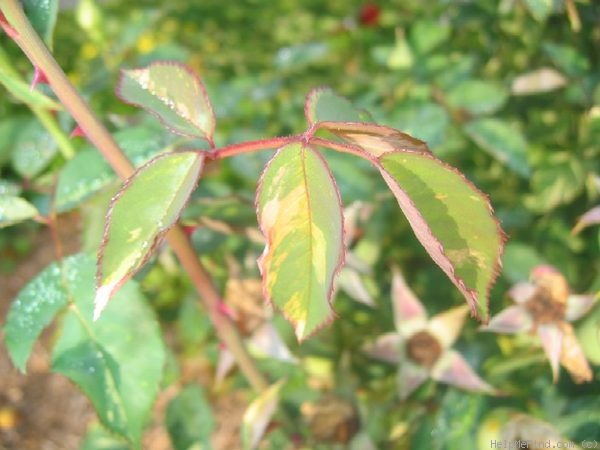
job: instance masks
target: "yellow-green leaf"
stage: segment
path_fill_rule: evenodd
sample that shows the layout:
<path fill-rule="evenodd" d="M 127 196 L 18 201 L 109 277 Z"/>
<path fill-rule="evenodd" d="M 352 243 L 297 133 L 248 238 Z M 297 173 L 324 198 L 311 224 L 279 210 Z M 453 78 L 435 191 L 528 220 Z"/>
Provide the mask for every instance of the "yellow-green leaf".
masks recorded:
<path fill-rule="evenodd" d="M 98 257 L 98 287 L 96 295 L 96 308 L 94 314 L 97 319 L 115 291 L 145 263 L 168 230 L 175 224 L 195 187 L 203 164 L 203 156 L 200 152 L 187 151 L 159 155 L 141 168 L 127 181 L 122 189 L 113 199 L 107 216 L 103 240 Z"/>
<path fill-rule="evenodd" d="M 434 260 L 464 295 L 471 307 L 473 314 L 478 315 L 481 320 L 487 321 L 489 316 L 489 291 L 499 272 L 504 235 L 493 213 L 487 197 L 478 190 L 459 172 L 426 153 L 398 151 L 384 154 L 380 159 L 380 171 L 396 198 L 420 242 Z"/>
<path fill-rule="evenodd" d="M 179 63 L 156 62 L 145 68 L 128 70 L 123 70 L 116 90 L 120 98 L 126 102 L 143 108 L 155 115 L 173 132 L 187 136 L 201 138 L 211 142 L 215 126 L 215 117 L 204 86 L 198 77 L 187 67 Z"/>
<path fill-rule="evenodd" d="M 265 290 L 269 300 L 282 310 L 285 317 L 293 323 L 297 338 L 303 340 L 333 319 L 333 311 L 330 303 L 334 277 L 343 260 L 343 221 L 339 193 L 329 168 L 319 152 L 295 142 L 280 149 L 268 164 L 262 176 L 257 196 L 258 220 L 267 242 L 265 250 L 259 261 Z"/>

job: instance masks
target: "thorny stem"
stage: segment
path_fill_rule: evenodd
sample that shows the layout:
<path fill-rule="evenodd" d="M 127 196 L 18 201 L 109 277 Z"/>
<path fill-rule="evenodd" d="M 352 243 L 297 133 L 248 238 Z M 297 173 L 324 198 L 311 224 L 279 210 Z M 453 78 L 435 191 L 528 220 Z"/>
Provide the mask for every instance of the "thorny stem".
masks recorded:
<path fill-rule="evenodd" d="M 16 32 L 13 38 L 34 65 L 45 74 L 54 92 L 65 107 L 72 115 L 87 137 L 96 147 L 119 176 L 124 180 L 134 172 L 134 167 L 122 152 L 111 135 L 77 92 L 53 57 L 31 26 L 17 0 L 1 0 L 0 9 Z M 166 235 L 168 240 L 199 293 L 212 319 L 218 335 L 234 355 L 239 367 L 253 388 L 260 392 L 268 387 L 268 383 L 247 351 L 237 329 L 231 320 L 219 311 L 220 297 L 207 272 L 198 259 L 187 237 L 180 228 L 177 226 Z"/>

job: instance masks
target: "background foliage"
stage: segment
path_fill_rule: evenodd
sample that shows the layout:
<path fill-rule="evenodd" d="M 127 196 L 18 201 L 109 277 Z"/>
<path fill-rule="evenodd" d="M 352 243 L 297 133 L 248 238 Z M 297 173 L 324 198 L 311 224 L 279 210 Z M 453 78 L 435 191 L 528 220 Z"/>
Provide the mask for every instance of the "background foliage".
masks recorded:
<path fill-rule="evenodd" d="M 61 9 L 53 42 L 55 57 L 138 164 L 174 141 L 150 116 L 118 101 L 113 92 L 119 68 L 135 68 L 163 58 L 187 63 L 201 75 L 217 114 L 216 145 L 298 132 L 304 128 L 303 103 L 306 93 L 315 86 L 328 85 L 370 111 L 375 119 L 427 141 L 434 154 L 457 167 L 488 195 L 510 239 L 504 255 L 504 271 L 492 293 L 492 315 L 509 303 L 504 296 L 511 283 L 526 280 L 534 264 L 553 263 L 567 277 L 574 292 L 596 292 L 600 287 L 597 227 L 571 234 L 578 217 L 599 202 L 598 158 L 600 151 L 600 6 L 593 1 L 543 0 L 457 2 L 388 1 L 377 6 L 345 1 L 207 2 L 129 2 L 81 0 L 77 6 Z M 369 166 L 343 155 L 327 154 L 346 205 L 357 202 L 374 209 L 368 219 L 358 223 L 359 234 L 351 250 L 365 265 L 362 276 L 375 307 L 357 302 L 342 290 L 334 302 L 339 320 L 299 347 L 289 326 L 279 316 L 273 320 L 297 360 L 295 364 L 262 359 L 259 364 L 274 380 L 286 377 L 277 424 L 265 440 L 264 448 L 280 448 L 300 441 L 308 448 L 330 448 L 350 440 L 321 434 L 307 412 L 308 404 L 332 393 L 356 406 L 361 423 L 352 448 L 363 448 L 367 437 L 379 448 L 489 448 L 475 439 L 510 411 L 520 411 L 554 424 L 563 435 L 576 442 L 598 435 L 598 368 L 593 383 L 576 386 L 564 372 L 556 386 L 541 351 L 516 338 L 476 333 L 478 323 L 469 323 L 457 346 L 487 382 L 510 395 L 493 398 L 428 383 L 404 403 L 396 398 L 395 367 L 370 360 L 361 349 L 365 343 L 393 329 L 390 300 L 390 265 L 396 263 L 431 314 L 461 303 L 460 295 L 422 250 L 386 188 Z M 28 108 L 4 91 L 0 103 L 0 195 L 20 195 L 45 214 L 55 205 L 59 212 L 78 206 L 83 224 L 82 251 L 95 253 L 108 201 L 118 184 L 81 138 L 72 140 L 78 155 L 67 163 Z M 255 261 L 262 248 L 252 237 L 257 224 L 252 199 L 261 167 L 271 154 L 266 152 L 229 158 L 204 176 L 183 218 L 192 227 L 204 216 L 231 227 L 201 226 L 191 235 L 197 250 L 224 290 L 236 260 L 239 278 L 258 278 Z M 186 277 L 164 252 L 138 276 L 141 292 L 158 315 L 161 327 L 174 335 L 163 385 L 176 381 L 178 369 L 191 356 L 216 366 L 219 346 L 207 319 L 198 308 Z M 11 272 L 16 255 L 28 254 L 30 234 L 42 225 L 26 222 L 0 232 L 1 271 Z M 195 411 L 182 417 L 171 414 L 168 429 L 199 431 L 179 422 L 212 415 L 203 392 L 193 387 L 182 391 L 176 402 Z M 599 307 L 577 325 L 579 336 L 591 362 L 599 363 L 598 334 Z M 3 34 L 1 48 L 27 82 L 31 77 L 30 64 Z M 212 396 L 224 390 L 244 389 L 243 379 L 236 372 L 222 384 L 203 386 Z M 190 442 L 205 442 L 212 419 L 205 419 L 202 436 L 182 437 L 176 448 L 187 448 Z M 92 428 L 84 448 L 96 449 L 102 432 Z M 58 112 L 59 125 L 68 132 L 74 125 L 66 113 Z M 57 371 L 67 371 L 56 359 Z"/>

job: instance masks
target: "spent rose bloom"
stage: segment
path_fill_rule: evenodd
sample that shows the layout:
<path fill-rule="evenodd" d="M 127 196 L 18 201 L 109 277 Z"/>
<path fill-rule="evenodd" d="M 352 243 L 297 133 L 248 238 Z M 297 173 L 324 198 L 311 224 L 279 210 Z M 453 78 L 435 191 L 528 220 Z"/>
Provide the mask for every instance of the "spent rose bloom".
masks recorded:
<path fill-rule="evenodd" d="M 392 287 L 393 310 L 396 332 L 387 333 L 377 338 L 375 342 L 366 348 L 366 352 L 371 356 L 382 361 L 399 364 L 398 377 L 398 391 L 401 399 L 405 399 L 429 378 L 467 390 L 492 394 L 497 392 L 474 372 L 461 354 L 451 348 L 463 327 L 469 308 L 465 305 L 450 309 L 429 319 L 424 307 L 407 285 L 399 271 L 394 269 Z"/>
<path fill-rule="evenodd" d="M 531 270 L 530 282 L 521 282 L 514 285 L 508 294 L 516 304 L 507 308 L 491 319 L 488 325 L 482 327 L 483 330 L 501 333 L 518 333 L 525 332 L 536 333 L 539 337 L 543 348 L 550 362 L 554 381 L 558 381 L 559 363 L 564 366 L 576 382 L 592 381 L 592 371 L 575 335 L 573 327 L 570 323 L 580 318 L 591 309 L 595 302 L 595 295 L 579 295 L 571 294 L 567 279 L 555 268 L 548 265 L 540 265 Z"/>

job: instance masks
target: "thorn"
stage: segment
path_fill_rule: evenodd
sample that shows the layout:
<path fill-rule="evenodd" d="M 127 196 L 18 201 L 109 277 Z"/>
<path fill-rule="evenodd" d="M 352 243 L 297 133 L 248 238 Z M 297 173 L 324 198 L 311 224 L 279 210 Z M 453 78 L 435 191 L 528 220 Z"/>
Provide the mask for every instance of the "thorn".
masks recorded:
<path fill-rule="evenodd" d="M 45 84 L 49 85 L 49 81 L 44 72 L 36 66 L 35 69 L 34 76 L 31 83 L 30 88 L 32 90 L 39 84 Z"/>
<path fill-rule="evenodd" d="M 191 237 L 197 227 L 197 225 L 186 225 L 182 227 L 184 232 L 188 237 Z"/>
<path fill-rule="evenodd" d="M 235 312 L 225 303 L 221 300 L 217 305 L 217 310 L 222 314 L 233 320 L 235 320 L 236 316 Z"/>
<path fill-rule="evenodd" d="M 220 341 L 218 345 L 218 350 L 221 351 L 225 351 L 227 348 L 226 344 L 224 342 Z"/>
<path fill-rule="evenodd" d="M 77 125 L 70 134 L 69 136 L 70 138 L 81 137 L 86 137 L 85 133 L 79 125 Z"/>
<path fill-rule="evenodd" d="M 18 38 L 19 37 L 19 33 L 9 24 L 6 18 L 2 12 L 0 12 L 0 28 L 2 28 L 7 35 L 13 40 Z"/>

